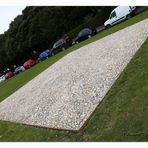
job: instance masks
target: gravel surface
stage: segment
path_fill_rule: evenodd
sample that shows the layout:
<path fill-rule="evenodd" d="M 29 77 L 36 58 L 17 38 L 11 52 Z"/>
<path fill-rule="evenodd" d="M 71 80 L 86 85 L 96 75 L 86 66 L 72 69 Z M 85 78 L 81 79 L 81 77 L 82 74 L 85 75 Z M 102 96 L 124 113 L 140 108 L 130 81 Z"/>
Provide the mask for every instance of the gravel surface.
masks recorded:
<path fill-rule="evenodd" d="M 60 129 L 73 130 L 79 130 L 90 116 L 123 70 L 129 62 L 133 56 L 143 43 L 148 36 L 148 19 L 147 19 L 134 25 L 117 32 L 104 38 L 94 42 L 79 49 L 67 55 L 44 71 L 36 77 L 6 99 L 0 103 L 0 120 L 4 120 L 9 121 L 43 127 Z"/>

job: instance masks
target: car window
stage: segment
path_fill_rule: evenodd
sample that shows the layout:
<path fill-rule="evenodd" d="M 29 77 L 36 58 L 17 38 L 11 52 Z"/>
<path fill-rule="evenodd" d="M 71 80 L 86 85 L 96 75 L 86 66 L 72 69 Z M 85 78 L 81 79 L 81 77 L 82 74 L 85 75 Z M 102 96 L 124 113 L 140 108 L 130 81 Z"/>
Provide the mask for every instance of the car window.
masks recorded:
<path fill-rule="evenodd" d="M 82 31 L 77 35 L 79 36 L 83 36 L 83 32 Z"/>
<path fill-rule="evenodd" d="M 115 16 L 116 18 L 116 13 L 117 12 L 113 11 L 110 16 L 110 19 L 114 18 Z"/>
<path fill-rule="evenodd" d="M 83 30 L 79 32 L 78 36 L 81 37 L 79 36 L 84 36 L 88 34 L 91 34 L 91 30 L 87 28 L 83 29 Z"/>
<path fill-rule="evenodd" d="M 54 45 L 53 48 L 55 48 L 63 43 L 63 40 L 61 40 L 57 41 Z"/>

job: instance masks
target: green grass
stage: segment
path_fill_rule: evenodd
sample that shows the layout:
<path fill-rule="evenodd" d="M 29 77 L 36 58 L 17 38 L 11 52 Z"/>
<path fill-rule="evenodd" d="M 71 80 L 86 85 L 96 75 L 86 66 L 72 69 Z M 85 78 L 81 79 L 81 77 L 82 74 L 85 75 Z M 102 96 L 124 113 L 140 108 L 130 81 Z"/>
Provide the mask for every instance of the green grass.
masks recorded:
<path fill-rule="evenodd" d="M 0 121 L 0 141 L 148 141 L 148 120 L 147 116 L 148 112 L 148 101 L 147 97 L 148 87 L 148 50 L 148 38 L 147 40 L 136 54 L 132 60 L 116 82 L 111 89 L 102 102 L 97 108 L 95 112 L 88 123 L 87 126 L 77 133 L 74 133 L 66 131 L 61 131 L 45 129 L 22 125 L 17 124 L 3 121 Z M 0 84 L 0 101 L 4 100 L 4 99 L 37 75 L 45 69 L 70 52 L 71 52 L 87 44 L 119 30 L 135 23 L 148 17 L 148 10 L 131 19 L 120 24 L 93 37 L 62 52 L 35 66 L 31 69 L 11 79 Z"/>

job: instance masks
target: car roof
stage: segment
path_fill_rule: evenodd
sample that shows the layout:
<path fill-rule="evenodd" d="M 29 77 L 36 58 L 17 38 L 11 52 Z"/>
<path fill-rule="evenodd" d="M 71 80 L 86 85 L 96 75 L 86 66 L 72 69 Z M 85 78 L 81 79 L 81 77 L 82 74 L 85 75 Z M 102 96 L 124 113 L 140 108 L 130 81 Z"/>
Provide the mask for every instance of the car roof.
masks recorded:
<path fill-rule="evenodd" d="M 25 62 L 24 64 L 29 62 L 33 60 L 31 59 L 30 59 L 26 61 Z"/>
<path fill-rule="evenodd" d="M 88 30 L 92 30 L 89 28 L 85 28 L 80 31 Z"/>
<path fill-rule="evenodd" d="M 56 42 L 54 43 L 56 44 L 60 42 L 63 42 L 64 40 L 65 39 L 61 39 Z"/>
<path fill-rule="evenodd" d="M 78 34 L 79 37 L 82 33 L 83 33 L 87 31 L 88 32 L 89 31 L 90 33 L 91 29 L 89 28 L 85 28 L 81 30 Z"/>
<path fill-rule="evenodd" d="M 14 69 L 17 69 L 21 67 L 23 66 L 19 66 Z"/>
<path fill-rule="evenodd" d="M 58 44 L 64 41 L 64 39 L 62 39 L 58 40 L 58 41 L 54 43 L 53 48 Z"/>

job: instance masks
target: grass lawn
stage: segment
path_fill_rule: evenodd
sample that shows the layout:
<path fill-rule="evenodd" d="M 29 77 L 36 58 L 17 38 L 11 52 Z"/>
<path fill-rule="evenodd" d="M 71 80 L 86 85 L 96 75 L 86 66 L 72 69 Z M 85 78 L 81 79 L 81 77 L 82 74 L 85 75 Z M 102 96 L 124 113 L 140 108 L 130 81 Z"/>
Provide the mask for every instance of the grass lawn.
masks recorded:
<path fill-rule="evenodd" d="M 130 63 L 113 86 L 102 102 L 96 110 L 94 114 L 91 118 L 86 127 L 77 133 L 74 133 L 66 131 L 61 131 L 53 130 L 31 127 L 3 121 L 0 121 L 0 141 L 148 141 L 148 120 L 147 116 L 148 112 L 148 101 L 147 97 L 148 87 L 148 49 L 148 38 L 147 40 L 136 54 Z M 83 46 L 128 26 L 145 19 L 148 15 L 148 10 L 128 20 L 119 24 L 93 37 L 62 52 L 35 66 L 31 69 L 11 79 L 0 84 L 0 101 L 4 100 L 8 96 L 51 65 L 64 56 L 69 53 Z"/>

